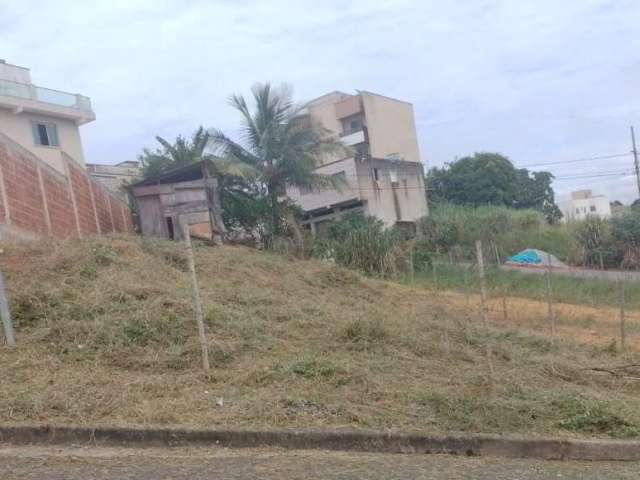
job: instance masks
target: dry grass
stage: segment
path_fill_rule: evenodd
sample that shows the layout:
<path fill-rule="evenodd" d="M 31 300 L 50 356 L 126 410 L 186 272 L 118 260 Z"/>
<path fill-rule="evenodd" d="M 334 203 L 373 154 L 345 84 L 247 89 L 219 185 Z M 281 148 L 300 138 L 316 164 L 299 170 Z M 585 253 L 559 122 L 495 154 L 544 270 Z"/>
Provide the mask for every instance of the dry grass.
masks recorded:
<path fill-rule="evenodd" d="M 630 437 L 640 433 L 640 381 L 582 370 L 588 367 L 640 363 L 635 347 L 623 355 L 600 343 L 577 337 L 566 320 L 555 344 L 542 334 L 544 326 L 528 320 L 523 304 L 512 303 L 519 314 L 505 324 L 501 319 L 486 333 L 480 328 L 473 297 L 425 290 L 364 278 L 353 272 L 314 261 L 299 261 L 242 248 L 197 248 L 196 259 L 208 327 L 213 368 L 207 376 L 201 373 L 183 254 L 176 244 L 122 237 L 7 247 L 0 260 L 8 278 L 19 343 L 17 350 L 0 347 L 0 422 L 38 421 L 101 424 L 172 424 L 238 427 L 349 427 L 433 431 L 452 430 Z M 495 372 L 493 384 L 487 375 L 484 344 L 491 342 Z M 510 299 L 527 305 L 532 318 L 544 319 L 544 307 L 529 301 Z M 575 320 L 575 328 L 597 329 L 601 318 L 592 314 L 593 320 Z"/>

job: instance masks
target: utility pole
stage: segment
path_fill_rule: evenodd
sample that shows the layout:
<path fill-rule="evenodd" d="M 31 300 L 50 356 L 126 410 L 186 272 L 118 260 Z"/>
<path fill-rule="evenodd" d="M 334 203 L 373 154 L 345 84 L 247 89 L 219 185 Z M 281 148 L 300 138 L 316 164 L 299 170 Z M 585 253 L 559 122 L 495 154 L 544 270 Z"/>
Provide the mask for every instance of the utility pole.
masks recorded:
<path fill-rule="evenodd" d="M 631 133 L 632 147 L 633 147 L 632 152 L 634 156 L 634 161 L 636 177 L 639 197 L 640 199 L 640 168 L 638 158 L 638 153 L 635 140 L 635 135 L 634 128 L 632 125 L 630 128 Z"/>

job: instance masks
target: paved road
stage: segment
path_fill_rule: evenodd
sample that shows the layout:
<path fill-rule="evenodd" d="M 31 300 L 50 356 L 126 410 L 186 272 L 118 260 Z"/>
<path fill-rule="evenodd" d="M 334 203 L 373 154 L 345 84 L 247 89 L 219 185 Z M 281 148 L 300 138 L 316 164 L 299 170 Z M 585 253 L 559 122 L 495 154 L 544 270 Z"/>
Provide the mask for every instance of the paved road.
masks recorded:
<path fill-rule="evenodd" d="M 614 480 L 637 479 L 640 471 L 640 463 L 553 462 L 427 455 L 374 454 L 316 451 L 290 451 L 271 449 L 154 449 L 18 447 L 0 445 L 0 477 L 4 480 L 79 480 L 102 479 L 136 480 L 201 479 L 368 479 L 375 480 L 426 479 L 529 480 L 548 479 Z"/>

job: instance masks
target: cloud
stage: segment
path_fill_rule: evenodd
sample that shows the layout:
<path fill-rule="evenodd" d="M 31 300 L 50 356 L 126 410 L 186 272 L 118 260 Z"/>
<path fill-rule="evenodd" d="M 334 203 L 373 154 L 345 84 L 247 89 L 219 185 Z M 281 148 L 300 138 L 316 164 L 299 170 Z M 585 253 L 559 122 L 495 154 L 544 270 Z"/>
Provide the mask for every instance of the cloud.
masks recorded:
<path fill-rule="evenodd" d="M 632 0 L 563 2 L 550 1 L 461 1 L 457 2 L 369 1 L 336 2 L 252 1 L 69 1 L 49 2 L 0 0 L 0 55 L 11 62 L 31 67 L 35 83 L 91 96 L 98 120 L 83 127 L 83 140 L 89 161 L 111 163 L 132 158 L 158 134 L 169 137 L 194 130 L 198 125 L 215 126 L 235 134 L 238 119 L 226 103 L 230 93 L 246 93 L 255 81 L 290 82 L 298 99 L 308 99 L 333 90 L 367 89 L 413 102 L 423 157 L 430 165 L 438 165 L 474 151 L 499 150 L 521 165 L 629 151 L 628 126 L 636 121 L 640 129 L 640 37 L 637 33 L 640 4 Z M 617 186 L 594 178 L 590 187 L 618 193 Z M 603 171 L 612 168 L 605 162 L 592 166 Z M 557 182 L 557 189 L 567 191 L 567 182 Z M 635 195 L 626 188 L 624 201 Z"/>

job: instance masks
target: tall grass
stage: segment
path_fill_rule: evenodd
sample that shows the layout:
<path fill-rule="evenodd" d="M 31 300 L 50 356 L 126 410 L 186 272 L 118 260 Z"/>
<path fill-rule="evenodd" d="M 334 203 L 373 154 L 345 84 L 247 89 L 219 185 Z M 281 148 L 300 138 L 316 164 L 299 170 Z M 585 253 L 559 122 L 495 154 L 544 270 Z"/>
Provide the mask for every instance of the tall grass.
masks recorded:
<path fill-rule="evenodd" d="M 395 275 L 404 258 L 404 253 L 402 249 L 402 237 L 399 231 L 385 228 L 381 221 L 373 217 L 367 217 L 356 214 L 350 214 L 334 222 L 327 230 L 326 234 L 317 240 L 314 246 L 314 253 L 316 257 L 333 260 L 340 265 L 358 270 L 368 275 L 373 275 L 383 277 L 390 277 Z"/>
<path fill-rule="evenodd" d="M 418 221 L 418 233 L 425 241 L 426 246 L 436 252 L 452 251 L 464 258 L 473 258 L 475 241 L 479 239 L 487 245 L 496 245 L 501 255 L 510 255 L 526 248 L 535 248 L 547 251 L 564 260 L 570 258 L 572 249 L 572 241 L 569 230 L 564 225 L 552 226 L 547 224 L 542 213 L 532 210 L 518 210 L 496 206 L 484 206 L 475 208 L 448 204 L 438 204 L 433 207 L 429 214 Z"/>

